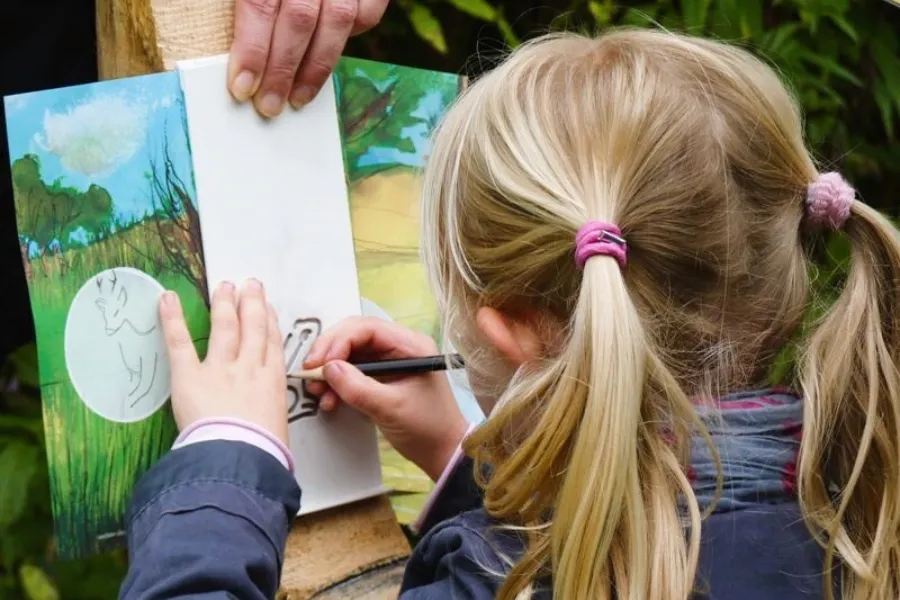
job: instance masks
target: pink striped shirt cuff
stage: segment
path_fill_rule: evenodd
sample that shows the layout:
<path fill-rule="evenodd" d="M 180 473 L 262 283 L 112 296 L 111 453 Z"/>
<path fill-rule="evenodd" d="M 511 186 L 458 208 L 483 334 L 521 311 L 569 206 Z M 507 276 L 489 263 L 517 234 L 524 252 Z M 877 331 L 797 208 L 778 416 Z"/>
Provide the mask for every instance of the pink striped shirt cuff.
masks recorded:
<path fill-rule="evenodd" d="M 472 423 L 460 442 L 451 458 L 442 472 L 417 519 L 410 525 L 414 531 L 418 532 L 432 508 L 437 498 L 442 492 L 445 485 L 450 476 L 464 456 L 462 449 L 462 443 L 480 423 Z"/>
<path fill-rule="evenodd" d="M 219 440 L 240 441 L 254 446 L 268 453 L 278 460 L 288 470 L 294 473 L 294 463 L 292 454 L 286 445 L 274 435 L 260 426 L 244 420 L 231 418 L 210 418 L 200 420 L 190 425 L 181 432 L 173 445 L 173 450 L 192 444 L 206 441 Z"/>

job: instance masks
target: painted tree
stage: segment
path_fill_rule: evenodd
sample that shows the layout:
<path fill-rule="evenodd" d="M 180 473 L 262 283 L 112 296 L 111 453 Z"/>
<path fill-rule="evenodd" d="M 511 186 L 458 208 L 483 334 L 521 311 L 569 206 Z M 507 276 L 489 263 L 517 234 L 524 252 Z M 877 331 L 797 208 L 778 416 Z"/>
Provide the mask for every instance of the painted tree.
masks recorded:
<path fill-rule="evenodd" d="M 181 275 L 196 287 L 207 306 L 209 306 L 207 282 L 202 244 L 199 213 L 190 192 L 193 186 L 189 187 L 178 173 L 171 156 L 168 137 L 163 138 L 159 157 L 150 160 L 150 169 L 146 176 L 149 186 L 154 214 L 146 219 L 153 224 L 162 242 L 169 268 Z"/>
<path fill-rule="evenodd" d="M 112 218 L 113 201 L 106 188 L 93 184 L 83 191 L 63 185 L 60 178 L 48 185 L 42 180 L 40 158 L 33 154 L 26 154 L 12 164 L 12 176 L 18 228 L 23 254 L 27 254 L 27 247 L 32 243 L 36 245 L 42 261 L 48 253 L 54 252 L 60 257 L 69 244 L 69 238 L 76 230 L 83 229 L 90 233 L 100 228 Z"/>
<path fill-rule="evenodd" d="M 351 184 L 376 173 L 403 164 L 410 164 L 417 151 L 413 136 L 424 137 L 429 135 L 446 106 L 459 94 L 463 80 L 453 75 L 357 59 L 343 59 L 338 65 L 335 74 L 336 93 L 341 125 L 345 160 Z M 379 159 L 371 158 L 373 151 L 383 151 Z"/>

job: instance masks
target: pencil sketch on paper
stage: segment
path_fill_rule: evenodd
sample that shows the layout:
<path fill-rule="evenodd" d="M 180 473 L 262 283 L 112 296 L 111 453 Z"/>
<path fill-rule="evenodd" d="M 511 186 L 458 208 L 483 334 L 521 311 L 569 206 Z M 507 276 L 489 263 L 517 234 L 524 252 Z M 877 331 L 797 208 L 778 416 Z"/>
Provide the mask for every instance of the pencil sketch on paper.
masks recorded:
<path fill-rule="evenodd" d="M 160 283 L 144 272 L 130 267 L 114 267 L 93 275 L 81 286 L 69 308 L 65 329 L 64 349 L 67 372 L 78 396 L 92 411 L 107 420 L 115 422 L 135 422 L 147 418 L 164 404 L 170 392 L 168 360 L 158 315 L 158 301 L 164 289 Z"/>
<path fill-rule="evenodd" d="M 94 303 L 102 315 L 105 333 L 115 341 L 123 365 L 133 386 L 128 392 L 129 408 L 134 408 L 136 404 L 146 397 L 154 385 L 159 361 L 159 352 L 155 346 L 142 343 L 141 339 L 153 333 L 157 328 L 156 322 L 144 328 L 139 328 L 132 322 L 128 302 L 128 289 L 124 283 L 120 284 L 115 269 L 111 269 L 107 279 L 100 275 L 95 278 L 99 296 Z"/>
<path fill-rule="evenodd" d="M 284 340 L 285 362 L 286 369 L 290 372 L 299 369 L 308 354 L 310 349 L 322 330 L 321 320 L 314 318 L 301 318 L 296 320 Z M 289 398 L 288 423 L 316 416 L 319 410 L 319 399 L 308 392 L 305 381 L 301 382 L 289 380 L 287 388 Z"/>

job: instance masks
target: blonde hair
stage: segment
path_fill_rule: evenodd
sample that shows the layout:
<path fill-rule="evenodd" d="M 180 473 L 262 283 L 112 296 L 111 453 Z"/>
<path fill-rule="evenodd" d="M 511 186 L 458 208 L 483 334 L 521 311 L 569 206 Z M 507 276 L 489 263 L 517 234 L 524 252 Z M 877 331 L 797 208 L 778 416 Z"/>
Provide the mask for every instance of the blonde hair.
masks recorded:
<path fill-rule="evenodd" d="M 768 368 L 798 329 L 810 302 L 809 238 L 803 234 L 804 193 L 818 171 L 804 144 L 800 113 L 775 72 L 744 50 L 713 41 L 659 32 L 622 30 L 593 39 L 575 35 L 550 35 L 526 44 L 466 90 L 438 128 L 425 181 L 424 256 L 452 343 L 466 356 L 474 386 L 502 390 L 496 409 L 465 446 L 480 464 L 491 465 L 491 476 L 483 479 L 486 512 L 527 536 L 527 550 L 506 575 L 499 598 L 527 597 L 531 584 L 552 574 L 554 598 L 685 599 L 695 587 L 702 515 L 685 473 L 691 435 L 707 435 L 691 397 L 750 388 L 763 382 Z M 900 596 L 900 465 L 898 461 L 900 318 L 900 251 L 895 230 L 875 211 L 856 201 L 844 231 L 852 243 L 852 262 L 844 291 L 803 345 L 804 432 L 799 470 L 799 498 L 809 527 L 827 548 L 828 566 L 842 562 L 844 597 L 859 600 Z M 515 314 L 540 314 L 552 353 L 509 374 L 478 336 L 473 314 L 483 305 Z M 616 223 L 629 243 L 627 268 L 601 256 L 577 271 L 573 259 L 575 231 L 591 219 Z M 825 568 L 824 592 L 831 597 L 831 568 Z"/>

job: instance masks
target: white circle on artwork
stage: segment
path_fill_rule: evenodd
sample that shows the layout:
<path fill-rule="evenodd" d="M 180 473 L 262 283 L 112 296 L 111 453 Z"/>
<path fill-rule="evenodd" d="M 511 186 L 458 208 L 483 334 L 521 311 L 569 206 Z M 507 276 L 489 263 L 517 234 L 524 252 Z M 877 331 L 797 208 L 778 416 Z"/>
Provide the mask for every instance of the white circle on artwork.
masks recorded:
<path fill-rule="evenodd" d="M 110 421 L 128 423 L 143 420 L 158 410 L 170 397 L 170 374 L 168 357 L 158 315 L 160 297 L 165 290 L 161 284 L 143 271 L 128 267 L 117 267 L 100 272 L 86 281 L 75 295 L 66 320 L 64 339 L 65 361 L 70 380 L 79 397 L 91 411 Z"/>

